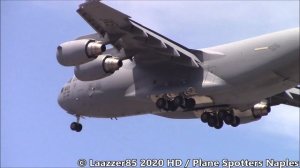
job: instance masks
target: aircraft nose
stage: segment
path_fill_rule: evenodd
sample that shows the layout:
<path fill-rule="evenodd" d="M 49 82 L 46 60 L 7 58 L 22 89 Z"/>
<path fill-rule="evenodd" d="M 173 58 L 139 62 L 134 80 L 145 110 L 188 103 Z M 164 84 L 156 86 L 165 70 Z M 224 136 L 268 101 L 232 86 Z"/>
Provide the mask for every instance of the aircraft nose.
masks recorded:
<path fill-rule="evenodd" d="M 63 101 L 62 95 L 60 93 L 57 100 L 59 105 L 62 107 Z"/>
<path fill-rule="evenodd" d="M 58 94 L 58 99 L 57 100 L 60 107 L 66 110 L 64 100 L 62 93 L 64 88 L 62 88 L 62 89 L 59 95 Z"/>
<path fill-rule="evenodd" d="M 60 94 L 58 96 L 57 101 L 60 107 L 66 111 L 66 112 L 70 114 L 74 114 L 74 112 L 70 109 L 72 105 L 72 103 L 70 103 L 70 99 L 68 95 L 66 98 L 65 94 L 65 90 L 67 90 L 68 86 L 64 86 L 61 90 Z"/>

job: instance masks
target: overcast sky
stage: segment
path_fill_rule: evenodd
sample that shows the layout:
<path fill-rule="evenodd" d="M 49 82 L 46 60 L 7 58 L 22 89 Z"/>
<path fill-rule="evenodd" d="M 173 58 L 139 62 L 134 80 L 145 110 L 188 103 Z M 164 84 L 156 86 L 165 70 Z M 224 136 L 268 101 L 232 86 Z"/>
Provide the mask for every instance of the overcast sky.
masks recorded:
<path fill-rule="evenodd" d="M 57 103 L 57 97 L 63 84 L 73 75 L 73 69 L 60 66 L 56 60 L 56 47 L 61 43 L 75 38 L 82 35 L 94 32 L 76 12 L 80 1 L 1 1 L 1 167 L 76 167 L 77 159 L 112 160 L 151 158 L 156 159 L 193 159 L 202 158 L 207 160 L 236 159 L 242 159 L 263 160 L 269 158 L 283 160 L 287 158 L 294 160 L 299 160 L 299 108 L 282 105 L 273 108 L 271 113 L 259 121 L 235 128 L 225 126 L 221 131 L 210 128 L 197 119 L 189 120 L 173 120 L 150 115 L 122 118 L 118 120 L 87 118 L 82 120 L 83 130 L 80 134 L 69 130 L 69 124 L 76 119 L 62 110 Z M 250 1 L 241 2 L 235 1 L 220 2 L 216 1 L 162 1 L 112 1 L 103 2 L 129 15 L 134 20 L 188 47 L 198 49 L 212 46 L 289 28 L 299 27 L 299 1 L 270 1 L 266 2 Z"/>

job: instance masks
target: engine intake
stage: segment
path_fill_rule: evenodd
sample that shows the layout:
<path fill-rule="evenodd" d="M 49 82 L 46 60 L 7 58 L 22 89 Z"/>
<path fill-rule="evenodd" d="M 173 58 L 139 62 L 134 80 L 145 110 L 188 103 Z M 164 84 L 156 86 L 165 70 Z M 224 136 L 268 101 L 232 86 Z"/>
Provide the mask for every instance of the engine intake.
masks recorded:
<path fill-rule="evenodd" d="M 120 59 L 116 57 L 112 57 L 111 55 L 101 55 L 92 61 L 88 62 L 84 64 L 78 65 L 75 67 L 74 72 L 75 76 L 80 80 L 85 81 L 90 81 L 100 79 L 110 75 L 120 68 L 123 64 L 121 60 Z"/>
<path fill-rule="evenodd" d="M 60 64 L 66 66 L 74 66 L 82 64 L 90 61 L 94 59 L 99 55 L 106 51 L 106 47 L 101 41 L 97 41 L 92 39 L 83 39 L 79 40 L 76 40 L 70 41 L 60 44 L 57 48 L 57 59 Z"/>

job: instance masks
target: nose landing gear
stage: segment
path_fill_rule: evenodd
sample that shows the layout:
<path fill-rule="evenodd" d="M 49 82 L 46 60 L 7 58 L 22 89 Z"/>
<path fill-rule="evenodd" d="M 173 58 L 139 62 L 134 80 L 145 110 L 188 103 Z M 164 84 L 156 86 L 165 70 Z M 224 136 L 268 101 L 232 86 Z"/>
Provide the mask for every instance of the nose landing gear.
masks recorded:
<path fill-rule="evenodd" d="M 80 117 L 81 116 L 77 115 L 76 114 L 77 122 L 72 122 L 70 126 L 71 130 L 78 132 L 80 132 L 82 130 L 82 126 L 79 122 Z"/>

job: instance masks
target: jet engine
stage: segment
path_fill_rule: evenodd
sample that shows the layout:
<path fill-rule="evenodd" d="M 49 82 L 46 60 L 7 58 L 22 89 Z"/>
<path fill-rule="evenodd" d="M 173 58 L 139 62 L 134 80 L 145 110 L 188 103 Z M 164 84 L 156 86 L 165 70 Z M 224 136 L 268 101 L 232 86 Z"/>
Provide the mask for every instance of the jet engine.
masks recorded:
<path fill-rule="evenodd" d="M 110 55 L 101 55 L 92 61 L 88 62 L 87 63 L 75 66 L 74 73 L 76 77 L 80 80 L 85 81 L 90 81 L 100 79 L 110 75 L 120 68 L 123 65 L 121 60 L 117 57 L 114 57 Z"/>
<path fill-rule="evenodd" d="M 261 102 L 254 105 L 251 109 L 241 112 L 239 110 L 235 111 L 235 115 L 239 117 L 241 121 L 241 123 L 248 123 L 250 122 L 259 120 L 264 116 L 268 115 L 268 114 L 271 110 L 270 106 L 269 105 L 266 101 L 261 101 Z"/>
<path fill-rule="evenodd" d="M 263 101 L 259 103 L 254 105 L 255 106 L 251 109 L 253 117 L 259 119 L 263 116 L 269 115 L 267 114 L 271 111 L 270 107 L 266 101 Z"/>
<path fill-rule="evenodd" d="M 94 59 L 99 55 L 106 50 L 106 46 L 99 41 L 98 41 L 91 39 L 83 39 L 79 40 L 76 40 L 70 41 L 60 44 L 57 48 L 57 59 L 60 64 L 66 66 L 74 66 L 82 64 L 90 61 Z"/>

